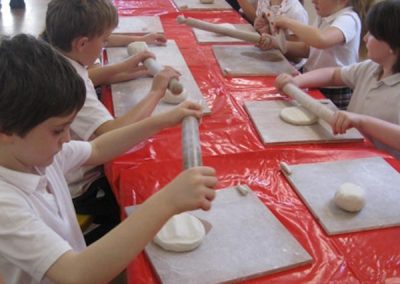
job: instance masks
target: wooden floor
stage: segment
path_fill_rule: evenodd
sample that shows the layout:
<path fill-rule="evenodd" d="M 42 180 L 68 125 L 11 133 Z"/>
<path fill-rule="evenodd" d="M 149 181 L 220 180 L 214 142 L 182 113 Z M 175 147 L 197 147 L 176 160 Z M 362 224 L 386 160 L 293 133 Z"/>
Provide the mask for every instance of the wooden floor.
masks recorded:
<path fill-rule="evenodd" d="M 17 9 L 11 10 L 9 4 L 9 0 L 1 0 L 2 6 L 0 10 L 0 35 L 14 35 L 20 33 L 29 33 L 36 36 L 42 32 L 44 28 L 45 18 L 47 7 L 49 0 L 25 0 L 26 5 L 26 9 Z"/>

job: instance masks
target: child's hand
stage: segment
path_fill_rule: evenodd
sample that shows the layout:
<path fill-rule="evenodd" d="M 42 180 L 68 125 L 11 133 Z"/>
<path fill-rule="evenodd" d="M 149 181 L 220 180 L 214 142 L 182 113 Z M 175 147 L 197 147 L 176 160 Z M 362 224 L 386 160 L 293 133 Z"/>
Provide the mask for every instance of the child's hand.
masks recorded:
<path fill-rule="evenodd" d="M 266 33 L 262 34 L 261 34 L 259 42 L 256 46 L 263 50 L 268 50 L 279 47 L 278 46 L 278 44 L 275 38 L 275 37 L 272 36 Z"/>
<path fill-rule="evenodd" d="M 268 33 L 266 34 L 270 34 L 269 25 L 269 23 L 267 19 L 261 16 L 257 16 L 254 21 L 254 26 L 255 30 L 261 34 Z"/>
<path fill-rule="evenodd" d="M 151 58 L 155 59 L 155 55 L 151 52 L 147 51 L 142 51 L 133 56 L 131 56 L 124 60 L 121 64 L 121 70 L 119 71 L 131 72 L 135 72 L 144 68 L 143 66 L 139 66 L 139 64 L 144 62 L 146 59 Z"/>
<path fill-rule="evenodd" d="M 294 77 L 288 74 L 284 73 L 282 73 L 276 78 L 275 83 L 274 83 L 277 90 L 281 92 L 282 92 L 282 90 L 286 84 L 291 83 L 295 85 L 297 85 L 295 81 L 294 82 Z"/>
<path fill-rule="evenodd" d="M 202 117 L 202 107 L 201 105 L 189 100 L 187 100 L 178 105 L 178 106 L 167 112 L 160 114 L 160 121 L 162 125 L 163 128 L 174 126 L 178 124 L 187 116 L 194 116 L 199 119 Z"/>
<path fill-rule="evenodd" d="M 277 31 L 280 29 L 288 29 L 289 22 L 292 20 L 289 17 L 281 15 L 278 15 L 273 18 L 273 21 L 271 21 L 271 26 L 272 24 Z"/>
<path fill-rule="evenodd" d="M 167 40 L 163 34 L 157 33 L 151 33 L 144 35 L 143 38 L 144 41 L 149 44 L 164 45 L 166 44 Z"/>
<path fill-rule="evenodd" d="M 360 123 L 361 117 L 360 115 L 355 113 L 344 111 L 337 111 L 334 115 L 331 125 L 334 134 L 342 134 L 346 133 L 347 130 L 353 127 L 357 127 Z"/>
<path fill-rule="evenodd" d="M 152 84 L 151 91 L 157 93 L 160 97 L 160 98 L 164 95 L 167 88 L 170 80 L 173 78 L 179 79 L 177 78 L 181 75 L 178 71 L 171 67 L 167 66 L 165 66 L 165 68 L 154 76 Z"/>
<path fill-rule="evenodd" d="M 173 211 L 177 214 L 186 211 L 200 208 L 204 210 L 210 209 L 211 203 L 215 196 L 215 191 L 212 189 L 216 186 L 217 182 L 215 169 L 208 167 L 195 167 L 184 171 L 177 176 L 174 180 L 163 188 L 159 193 L 164 199 L 165 204 L 173 206 Z"/>

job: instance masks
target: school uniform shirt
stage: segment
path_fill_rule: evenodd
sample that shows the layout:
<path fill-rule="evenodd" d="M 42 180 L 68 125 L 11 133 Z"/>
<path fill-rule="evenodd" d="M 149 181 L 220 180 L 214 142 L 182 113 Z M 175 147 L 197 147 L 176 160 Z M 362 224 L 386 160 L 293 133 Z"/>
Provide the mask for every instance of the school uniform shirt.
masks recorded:
<path fill-rule="evenodd" d="M 96 129 L 105 122 L 115 119 L 100 101 L 97 96 L 95 88 L 89 77 L 86 67 L 75 61 L 67 57 L 65 57 L 73 66 L 84 81 L 86 89 L 86 98 L 83 107 L 78 113 L 71 125 L 71 139 L 87 141 L 92 137 Z M 80 196 L 87 190 L 91 183 L 102 176 L 102 172 L 101 167 L 84 167 L 70 173 L 66 176 L 70 189 L 72 198 Z"/>
<path fill-rule="evenodd" d="M 380 65 L 371 60 L 367 60 L 362 62 L 341 68 L 341 77 L 344 83 L 349 87 L 353 89 L 353 93 L 348 107 L 348 111 L 371 116 L 396 124 L 400 124 L 400 73 L 396 73 L 379 81 L 379 77 L 382 72 L 382 69 Z M 380 149 L 384 149 L 388 151 L 399 159 L 400 157 L 400 152 L 392 149 L 373 139 L 374 144 Z"/>
<path fill-rule="evenodd" d="M 308 13 L 300 2 L 299 0 L 282 0 L 281 5 L 271 5 L 271 0 L 258 0 L 256 14 L 258 16 L 262 16 L 263 13 L 271 12 L 273 16 L 283 15 L 295 20 L 304 24 L 308 24 Z"/>
<path fill-rule="evenodd" d="M 330 67 L 338 67 L 347 66 L 358 62 L 358 55 L 360 42 L 361 26 L 361 22 L 359 17 L 355 11 L 353 11 L 352 7 L 347 7 L 327 17 L 317 17 L 312 25 L 320 30 L 323 30 L 329 27 L 337 27 L 343 34 L 346 41 L 342 44 L 336 45 L 332 47 L 324 49 L 318 49 L 311 46 L 310 49 L 309 57 L 304 67 L 305 72 L 321 68 Z"/>
<path fill-rule="evenodd" d="M 21 173 L 0 166 L 0 274 L 5 283 L 52 283 L 47 279 L 42 279 L 50 267 L 62 255 L 69 250 L 80 251 L 86 247 L 75 213 L 68 187 L 64 174 L 82 165 L 89 157 L 91 153 L 91 146 L 88 142 L 72 141 L 64 144 L 62 150 L 55 156 L 52 164 L 46 168 L 36 169 L 40 174 Z"/>

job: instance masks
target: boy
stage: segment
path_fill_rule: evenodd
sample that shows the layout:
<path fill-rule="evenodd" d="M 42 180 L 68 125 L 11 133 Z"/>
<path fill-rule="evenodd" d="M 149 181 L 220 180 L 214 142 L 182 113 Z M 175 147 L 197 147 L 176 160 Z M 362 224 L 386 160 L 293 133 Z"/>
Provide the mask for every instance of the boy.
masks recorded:
<path fill-rule="evenodd" d="M 26 35 L 19 35 L 13 38 L 0 41 L 0 274 L 7 283 L 107 283 L 126 267 L 135 255 L 139 253 L 171 216 L 184 211 L 198 208 L 209 209 L 215 193 L 212 188 L 216 184 L 215 171 L 207 167 L 197 167 L 183 172 L 171 183 L 155 194 L 139 207 L 137 212 L 129 217 L 103 238 L 86 248 L 76 217 L 64 174 L 76 167 L 101 164 L 126 151 L 138 142 L 147 138 L 163 128 L 177 124 L 187 115 L 201 116 L 200 106 L 188 101 L 170 112 L 144 119 L 137 123 L 107 133 L 90 142 L 70 141 L 69 127 L 85 101 L 85 85 L 72 66 L 46 43 Z"/>
<path fill-rule="evenodd" d="M 171 68 L 167 68 L 154 77 L 153 84 L 148 95 L 127 113 L 121 117 L 114 119 L 103 105 L 97 98 L 93 84 L 89 78 L 86 66 L 91 65 L 98 58 L 103 47 L 118 23 L 118 14 L 110 0 L 94 0 L 90 1 L 78 0 L 52 0 L 48 5 L 46 17 L 46 33 L 48 41 L 66 57 L 85 81 L 87 98 L 83 107 L 77 115 L 71 126 L 73 138 L 81 140 L 89 140 L 112 130 L 137 122 L 150 115 L 163 95 L 171 78 L 176 78 L 180 74 Z M 95 215 L 94 223 L 104 224 L 86 238 L 89 243 L 119 222 L 119 209 L 107 180 L 103 177 L 99 168 L 84 168 L 71 174 L 67 178 L 77 213 Z"/>

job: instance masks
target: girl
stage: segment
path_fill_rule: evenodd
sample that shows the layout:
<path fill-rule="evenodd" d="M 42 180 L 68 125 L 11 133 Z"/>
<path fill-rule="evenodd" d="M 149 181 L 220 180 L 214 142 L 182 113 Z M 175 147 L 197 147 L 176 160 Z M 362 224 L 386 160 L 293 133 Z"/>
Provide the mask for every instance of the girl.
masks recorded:
<path fill-rule="evenodd" d="M 287 41 L 287 48 L 286 56 L 291 57 L 309 58 L 304 66 L 304 71 L 307 72 L 324 67 L 340 67 L 349 65 L 358 62 L 358 54 L 360 42 L 361 26 L 361 21 L 356 11 L 361 11 L 360 0 L 314 0 L 313 2 L 318 16 L 312 26 L 303 24 L 284 16 L 279 16 L 274 19 L 273 25 L 277 28 L 287 29 L 293 32 L 298 38 L 299 42 Z M 328 86 L 331 88 L 324 88 L 319 90 L 330 99 L 341 109 L 345 109 L 350 101 L 351 93 L 352 89 Z M 267 49 L 277 47 L 277 42 L 267 35 L 265 33 L 260 41 L 260 46 Z"/>
<path fill-rule="evenodd" d="M 366 21 L 369 32 L 363 37 L 366 44 L 368 60 L 357 64 L 341 68 L 335 67 L 319 69 L 294 77 L 285 74 L 279 75 L 276 81 L 276 85 L 280 90 L 286 83 L 291 82 L 302 88 L 307 87 L 336 86 L 341 86 L 345 85 L 354 90 L 348 109 L 349 111 L 360 114 L 368 115 L 395 124 L 400 124 L 400 94 L 399 90 L 400 84 L 400 0 L 387 0 L 374 5 L 369 12 Z M 373 140 L 377 147 L 386 149 L 398 158 L 400 158 L 400 152 L 396 151 L 386 146 L 381 145 L 378 141 Z M 333 127 L 337 123 L 338 117 L 332 123 Z"/>

